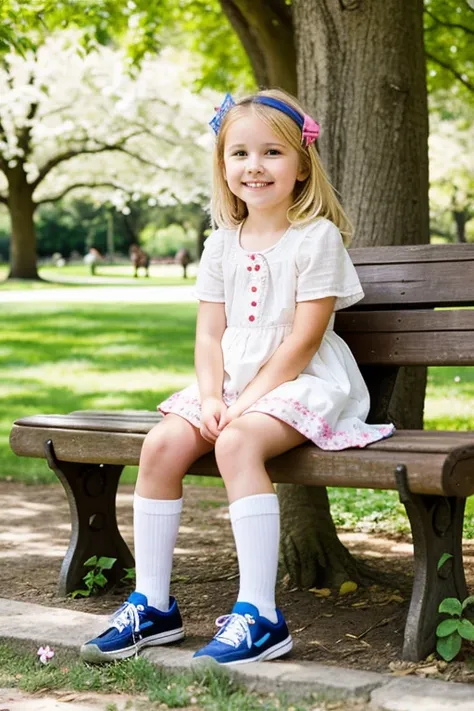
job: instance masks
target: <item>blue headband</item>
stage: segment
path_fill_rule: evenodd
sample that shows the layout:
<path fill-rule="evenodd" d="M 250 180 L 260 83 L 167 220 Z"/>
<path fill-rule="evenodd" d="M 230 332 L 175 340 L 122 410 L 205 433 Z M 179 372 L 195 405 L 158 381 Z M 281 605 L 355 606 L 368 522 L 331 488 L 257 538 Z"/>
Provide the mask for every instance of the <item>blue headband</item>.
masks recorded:
<path fill-rule="evenodd" d="M 252 103 L 257 103 L 266 105 L 270 107 L 278 110 L 284 113 L 288 116 L 302 129 L 304 124 L 304 117 L 299 113 L 287 104 L 279 100 L 270 97 L 262 96 L 256 96 L 252 101 Z"/>
<path fill-rule="evenodd" d="M 257 103 L 265 105 L 280 111 L 292 119 L 299 127 L 302 131 L 302 142 L 306 147 L 312 144 L 319 135 L 320 126 L 308 115 L 303 115 L 281 100 L 262 95 L 258 95 L 253 97 L 250 103 Z M 216 108 L 216 113 L 212 120 L 209 122 L 215 133 L 218 134 L 223 120 L 225 116 L 235 103 L 230 93 L 227 93 L 221 106 Z"/>

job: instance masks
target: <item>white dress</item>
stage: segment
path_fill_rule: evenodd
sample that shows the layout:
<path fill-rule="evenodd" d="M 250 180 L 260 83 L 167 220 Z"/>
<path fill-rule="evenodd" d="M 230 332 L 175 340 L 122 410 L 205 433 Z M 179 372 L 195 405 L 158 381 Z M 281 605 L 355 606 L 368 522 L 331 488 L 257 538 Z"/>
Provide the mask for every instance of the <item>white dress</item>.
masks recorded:
<path fill-rule="evenodd" d="M 217 229 L 206 241 L 197 277 L 196 294 L 199 300 L 225 303 L 227 325 L 221 342 L 224 362 L 223 401 L 230 406 L 291 332 L 297 302 L 336 296 L 335 310 L 346 308 L 364 297 L 357 273 L 344 246 L 340 232 L 331 221 L 321 218 L 303 226 L 291 226 L 274 246 L 260 251 L 247 251 L 240 244 L 240 229 Z M 318 350 L 309 364 L 296 379 L 283 383 L 255 402 L 246 412 L 266 413 L 287 423 L 324 450 L 339 450 L 351 447 L 361 447 L 391 435 L 395 429 L 392 424 L 369 425 L 365 421 L 369 411 L 369 393 L 349 346 L 333 331 L 334 313 Z M 158 406 L 159 411 L 180 415 L 196 427 L 200 426 L 200 401 L 197 383 L 172 395 Z"/>

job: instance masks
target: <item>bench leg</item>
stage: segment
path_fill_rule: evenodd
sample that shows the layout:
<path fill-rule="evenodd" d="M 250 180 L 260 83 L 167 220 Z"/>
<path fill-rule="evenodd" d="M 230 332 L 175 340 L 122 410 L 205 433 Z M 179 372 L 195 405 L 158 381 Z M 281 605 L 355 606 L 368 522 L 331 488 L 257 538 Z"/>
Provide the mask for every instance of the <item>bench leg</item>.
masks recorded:
<path fill-rule="evenodd" d="M 462 536 L 465 502 L 464 498 L 422 495 L 414 494 L 408 490 L 406 467 L 400 464 L 396 469 L 397 486 L 401 501 L 405 506 L 411 525 L 414 549 L 414 581 L 412 595 L 405 630 L 404 643 L 402 656 L 404 660 L 419 661 L 434 651 L 436 646 L 436 628 L 440 620 L 438 609 L 440 602 L 447 597 L 454 597 L 463 600 L 467 595 L 462 553 Z M 452 556 L 438 571 L 437 566 L 443 552 Z"/>
<path fill-rule="evenodd" d="M 77 589 L 83 588 L 82 579 L 86 572 L 82 564 L 91 556 L 104 556 L 116 558 L 117 562 L 107 574 L 109 581 L 116 584 L 123 576 L 125 568 L 134 567 L 134 559 L 118 529 L 116 517 L 116 493 L 123 466 L 113 465 L 82 464 L 58 461 L 55 456 L 53 442 L 49 439 L 44 446 L 49 467 L 53 470 L 63 485 L 69 502 L 72 526 L 70 543 L 61 568 L 58 590 L 59 595 L 64 596 Z"/>

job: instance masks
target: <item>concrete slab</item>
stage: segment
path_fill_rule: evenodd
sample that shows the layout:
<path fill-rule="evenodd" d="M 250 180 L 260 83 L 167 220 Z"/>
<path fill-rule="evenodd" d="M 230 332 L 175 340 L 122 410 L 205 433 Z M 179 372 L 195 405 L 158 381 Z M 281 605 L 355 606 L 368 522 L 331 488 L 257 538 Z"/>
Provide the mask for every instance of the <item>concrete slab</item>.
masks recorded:
<path fill-rule="evenodd" d="M 92 637 L 100 633 L 107 622 L 108 617 L 59 608 L 50 608 L 34 604 L 0 598 L 0 636 L 24 640 L 35 640 L 39 645 L 59 645 L 76 648 Z"/>
<path fill-rule="evenodd" d="M 378 688 L 371 694 L 371 706 L 378 711 L 474 711 L 474 686 L 467 684 L 447 683 L 442 681 L 410 678 L 400 678 L 389 682 Z"/>
<path fill-rule="evenodd" d="M 136 710 L 145 711 L 144 702 L 122 694 L 109 694 L 69 692 L 68 691 L 58 692 L 53 696 L 49 694 L 45 695 L 28 694 L 16 689 L 5 688 L 0 690 L 0 711 L 102 711 L 113 706 L 118 711 L 132 711 Z"/>

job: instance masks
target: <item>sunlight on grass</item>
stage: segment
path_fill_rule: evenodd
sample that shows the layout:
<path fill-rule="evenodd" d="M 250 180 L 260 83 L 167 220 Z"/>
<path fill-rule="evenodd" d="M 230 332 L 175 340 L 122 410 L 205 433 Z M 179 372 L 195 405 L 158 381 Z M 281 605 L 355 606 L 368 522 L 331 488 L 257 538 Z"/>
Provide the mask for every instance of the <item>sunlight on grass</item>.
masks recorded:
<path fill-rule="evenodd" d="M 158 403 L 174 391 L 192 382 L 196 305 L 144 305 L 127 307 L 108 305 L 92 308 L 88 305 L 12 304 L 0 311 L 2 318 L 0 324 L 2 347 L 0 354 L 0 434 L 2 438 L 0 448 L 0 477 L 18 479 L 31 482 L 56 481 L 55 477 L 42 460 L 15 457 L 8 447 L 8 437 L 13 420 L 23 416 L 41 413 L 63 413 L 83 409 L 138 409 L 155 410 Z M 136 469 L 126 473 L 127 481 L 135 476 Z"/>
<path fill-rule="evenodd" d="M 171 264 L 163 264 L 151 265 L 148 279 L 140 272 L 139 278 L 134 278 L 132 266 L 128 263 L 122 264 L 107 264 L 99 266 L 95 276 L 91 275 L 88 266 L 77 264 L 70 265 L 60 268 L 45 266 L 39 268 L 38 273 L 43 281 L 19 280 L 21 279 L 7 280 L 8 272 L 8 265 L 0 265 L 0 291 L 49 289 L 58 287 L 97 286 L 110 286 L 117 285 L 130 287 L 141 286 L 180 286 L 195 284 L 196 264 L 192 264 L 188 269 L 188 279 L 183 279 L 183 270 L 179 265 Z"/>

